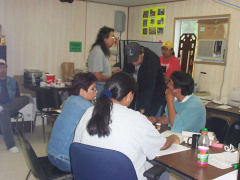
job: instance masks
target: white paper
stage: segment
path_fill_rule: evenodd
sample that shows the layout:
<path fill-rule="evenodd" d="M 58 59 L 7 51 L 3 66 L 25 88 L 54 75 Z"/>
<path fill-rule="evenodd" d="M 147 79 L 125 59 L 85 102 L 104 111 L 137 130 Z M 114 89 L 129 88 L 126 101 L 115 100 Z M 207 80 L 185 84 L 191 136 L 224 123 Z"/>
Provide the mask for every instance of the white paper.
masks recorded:
<path fill-rule="evenodd" d="M 233 171 L 232 171 L 228 173 L 218 177 L 212 180 L 234 180 L 235 179 L 236 180 L 237 178 L 237 172 L 239 171 L 235 170 Z"/>
<path fill-rule="evenodd" d="M 169 148 L 165 150 L 160 150 L 157 154 L 157 156 L 161 156 L 169 154 L 171 154 L 183 151 L 189 150 L 191 148 L 178 144 L 171 144 L 173 145 Z"/>
<path fill-rule="evenodd" d="M 233 108 L 231 106 L 223 105 L 219 106 L 217 106 L 217 108 L 222 109 L 228 109 Z"/>
<path fill-rule="evenodd" d="M 221 169 L 226 169 L 232 167 L 233 162 L 234 163 L 238 163 L 238 154 L 237 152 L 231 153 L 233 152 L 221 152 L 223 153 L 209 154 L 208 163 L 211 165 Z"/>

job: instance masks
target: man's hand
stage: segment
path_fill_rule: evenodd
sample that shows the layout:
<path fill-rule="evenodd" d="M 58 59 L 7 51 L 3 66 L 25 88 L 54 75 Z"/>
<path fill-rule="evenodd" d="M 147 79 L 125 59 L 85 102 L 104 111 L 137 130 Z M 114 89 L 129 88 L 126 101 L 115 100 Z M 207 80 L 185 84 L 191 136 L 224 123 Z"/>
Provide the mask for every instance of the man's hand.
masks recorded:
<path fill-rule="evenodd" d="M 149 121 L 150 121 L 154 124 L 155 123 L 157 123 L 157 118 L 152 116 L 148 116 L 150 117 L 147 117 Z"/>
<path fill-rule="evenodd" d="M 144 109 L 140 109 L 140 113 L 143 114 L 145 113 L 145 110 Z"/>
<path fill-rule="evenodd" d="M 174 97 L 175 97 L 171 90 L 170 89 L 166 89 L 165 94 L 166 101 L 169 103 L 169 102 L 173 102 L 174 101 Z"/>

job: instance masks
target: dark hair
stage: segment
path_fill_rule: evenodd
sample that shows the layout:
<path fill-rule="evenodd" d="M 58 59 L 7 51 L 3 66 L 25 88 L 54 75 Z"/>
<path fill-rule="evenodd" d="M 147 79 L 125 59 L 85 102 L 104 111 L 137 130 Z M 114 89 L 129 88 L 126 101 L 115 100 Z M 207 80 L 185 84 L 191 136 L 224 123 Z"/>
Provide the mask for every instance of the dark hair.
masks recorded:
<path fill-rule="evenodd" d="M 80 88 L 81 89 L 85 89 L 83 90 L 88 91 L 88 89 L 91 85 L 93 83 L 97 81 L 97 80 L 93 73 L 89 72 L 87 73 L 79 73 L 74 76 L 74 81 L 73 79 L 71 93 L 73 95 L 79 95 Z"/>
<path fill-rule="evenodd" d="M 89 122 L 88 121 L 87 129 L 88 133 L 92 136 L 94 135 L 98 135 L 98 137 L 104 137 L 109 135 L 111 130 L 109 126 L 110 123 L 111 125 L 111 119 L 110 115 L 113 103 L 112 102 L 105 94 L 101 94 L 99 98 L 97 99 L 96 104 L 93 111 L 92 116 Z M 112 76 L 107 82 L 105 86 L 106 89 L 110 91 L 110 94 L 112 94 L 112 98 L 118 101 L 120 101 L 130 92 L 135 93 L 137 89 L 137 83 L 133 77 L 127 73 L 123 72 L 119 72 Z"/>
<path fill-rule="evenodd" d="M 104 39 L 109 38 L 109 36 L 110 32 L 114 32 L 114 29 L 104 26 L 105 27 L 102 27 L 99 31 L 95 42 L 92 46 L 91 51 L 96 45 L 100 45 L 101 48 L 104 54 L 109 57 L 110 56 L 110 52 L 108 48 L 107 48 L 105 43 L 104 40 Z"/>
<path fill-rule="evenodd" d="M 181 90 L 181 94 L 185 96 L 190 95 L 193 93 L 194 87 L 194 81 L 192 77 L 188 74 L 182 71 L 174 71 L 172 74 L 170 79 L 173 81 L 174 88 L 180 88 Z"/>

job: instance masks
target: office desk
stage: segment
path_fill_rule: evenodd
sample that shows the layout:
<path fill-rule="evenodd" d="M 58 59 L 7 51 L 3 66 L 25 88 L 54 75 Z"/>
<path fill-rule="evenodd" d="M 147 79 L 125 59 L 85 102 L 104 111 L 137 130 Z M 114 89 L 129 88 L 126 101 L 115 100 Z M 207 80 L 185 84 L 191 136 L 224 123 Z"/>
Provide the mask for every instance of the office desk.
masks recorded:
<path fill-rule="evenodd" d="M 167 168 L 166 169 L 166 170 L 184 179 L 194 179 L 209 180 L 220 176 L 234 170 L 234 168 L 233 167 L 226 169 L 219 169 L 215 167 L 208 164 L 208 167 L 200 167 L 196 165 L 197 150 L 196 148 L 192 148 L 189 150 L 180 152 L 162 156 L 160 156 L 151 161 L 150 162 L 154 164 L 160 164 Z M 219 153 L 225 151 L 222 149 L 214 148 L 210 147 L 210 153 Z"/>
<path fill-rule="evenodd" d="M 217 107 L 221 105 L 211 102 L 207 102 L 209 103 L 205 105 L 206 110 L 207 114 L 207 118 L 209 118 L 213 116 L 219 116 L 224 117 L 228 119 L 229 119 L 230 123 L 230 125 L 234 122 L 238 120 L 240 120 L 240 113 L 238 108 L 237 107 L 233 107 L 229 109 L 221 109 Z"/>

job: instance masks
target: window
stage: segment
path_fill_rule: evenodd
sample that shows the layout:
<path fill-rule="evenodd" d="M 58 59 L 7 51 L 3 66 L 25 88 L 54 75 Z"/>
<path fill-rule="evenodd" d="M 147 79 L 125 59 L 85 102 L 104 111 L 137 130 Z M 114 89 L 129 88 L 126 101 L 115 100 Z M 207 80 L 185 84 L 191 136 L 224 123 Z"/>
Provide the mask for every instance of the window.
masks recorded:
<path fill-rule="evenodd" d="M 178 58 L 178 50 L 179 42 L 181 35 L 187 33 L 187 34 L 192 33 L 196 34 L 197 39 L 197 43 L 194 63 L 204 63 L 224 65 L 226 64 L 227 50 L 228 28 L 228 22 L 230 15 L 221 15 L 223 16 L 198 17 L 180 18 L 176 18 L 175 21 L 174 49 L 176 50 L 176 55 Z M 211 47 L 210 49 L 203 45 L 207 43 Z M 210 54 L 208 56 L 203 54 L 204 50 Z M 200 57 L 197 50 L 200 50 Z M 200 48 L 197 46 L 201 46 Z"/>

